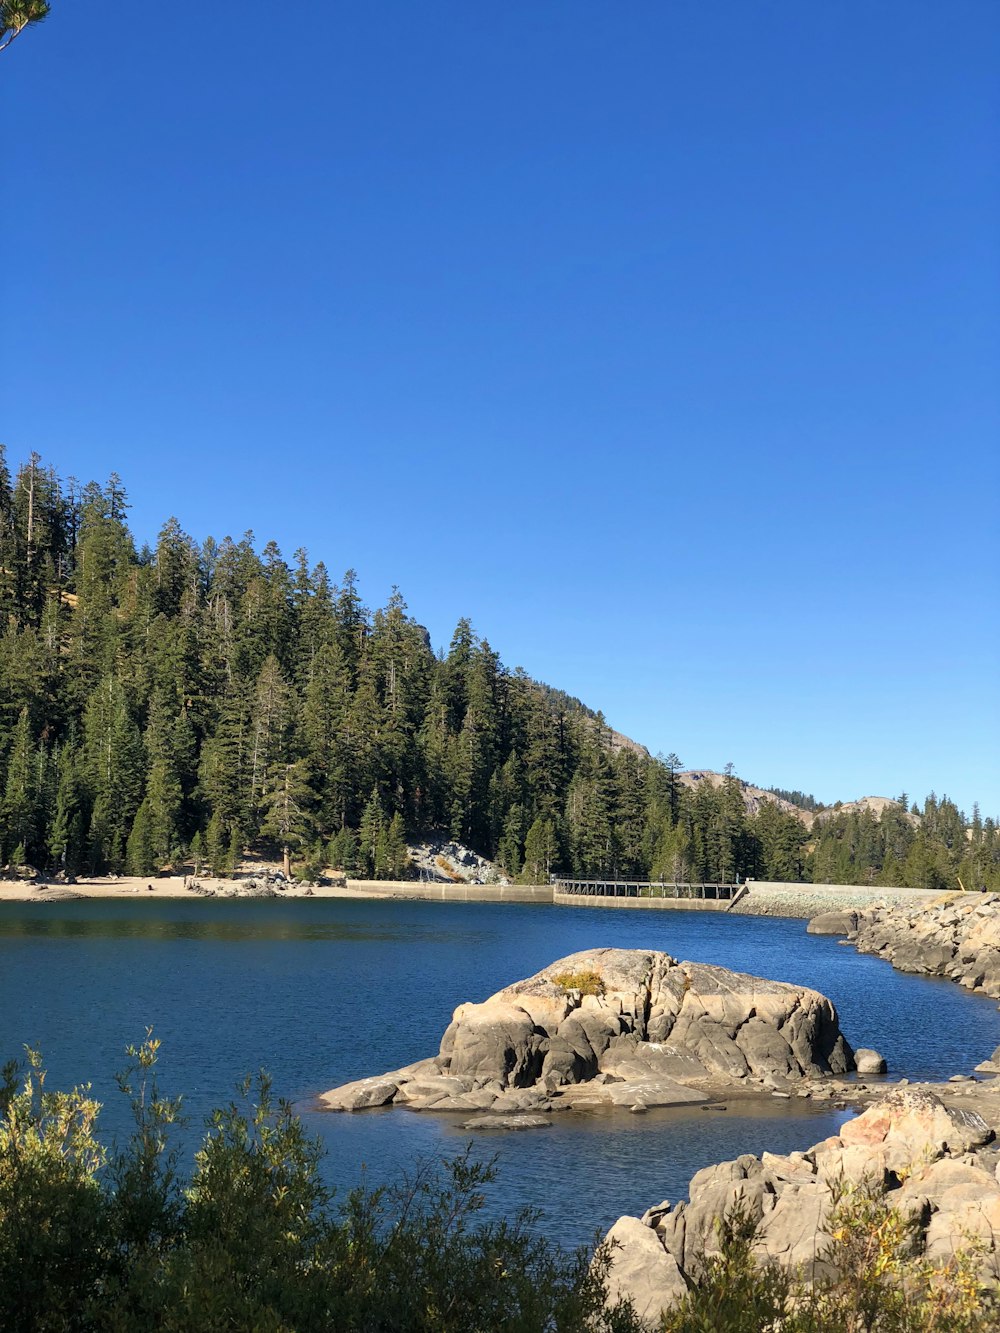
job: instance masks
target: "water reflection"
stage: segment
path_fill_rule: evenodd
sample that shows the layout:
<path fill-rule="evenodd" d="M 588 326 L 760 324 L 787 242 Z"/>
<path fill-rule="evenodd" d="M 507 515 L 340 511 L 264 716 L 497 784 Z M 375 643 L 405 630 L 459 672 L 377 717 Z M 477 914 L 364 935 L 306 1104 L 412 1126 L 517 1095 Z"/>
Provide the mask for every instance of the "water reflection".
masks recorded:
<path fill-rule="evenodd" d="M 139 899 L 133 904 L 128 900 L 99 904 L 96 916 L 89 902 L 78 917 L 69 914 L 70 903 L 55 901 L 36 916 L 25 914 L 21 904 L 0 904 L 0 939 L 23 937 L 77 938 L 127 938 L 157 940 L 191 939 L 230 942 L 271 940 L 294 941 L 411 941 L 425 933 L 437 943 L 469 943 L 470 932 L 462 930 L 447 931 L 429 924 L 424 930 L 389 922 L 382 923 L 311 920 L 257 910 L 245 903 L 232 904 L 233 915 L 196 914 L 186 915 L 191 908 L 176 917 L 162 915 L 163 903 L 152 903 Z M 20 908 L 15 914 L 3 909 Z"/>

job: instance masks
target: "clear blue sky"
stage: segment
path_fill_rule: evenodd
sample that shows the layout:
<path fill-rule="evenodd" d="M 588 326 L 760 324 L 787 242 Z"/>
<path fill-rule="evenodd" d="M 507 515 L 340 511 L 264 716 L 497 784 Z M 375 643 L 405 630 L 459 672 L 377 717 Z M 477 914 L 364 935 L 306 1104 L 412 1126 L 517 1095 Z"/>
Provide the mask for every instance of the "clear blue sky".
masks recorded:
<path fill-rule="evenodd" d="M 123 0 L 96 7 L 53 0 L 53 16 L 0 57 L 4 237 L 0 433 L 15 460 L 36 449 L 64 475 L 125 478 L 137 537 L 152 541 L 168 514 L 198 538 L 252 530 L 341 570 L 355 565 L 371 606 L 397 584 L 439 647 L 465 614 L 507 661 L 602 708 L 613 726 L 694 766 L 734 765 L 750 781 L 812 790 L 822 800 L 931 790 L 1000 815 L 998 606 L 1000 458 L 1000 7 L 995 0 L 753 0 L 553 0 L 499 4 L 399 0 L 198 6 L 197 13 Z"/>

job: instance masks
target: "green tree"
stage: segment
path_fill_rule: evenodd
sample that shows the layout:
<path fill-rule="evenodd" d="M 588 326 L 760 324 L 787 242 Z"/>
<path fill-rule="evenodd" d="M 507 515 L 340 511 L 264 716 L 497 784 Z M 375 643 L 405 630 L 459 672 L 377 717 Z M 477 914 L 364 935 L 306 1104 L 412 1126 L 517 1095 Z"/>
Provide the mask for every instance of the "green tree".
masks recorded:
<path fill-rule="evenodd" d="M 352 794 L 351 782 L 352 766 L 348 729 L 352 698 L 350 674 L 339 642 L 321 643 L 312 659 L 302 712 L 302 734 L 306 756 L 315 781 L 319 804 L 319 824 L 326 830 L 343 825 L 347 820 Z"/>
<path fill-rule="evenodd" d="M 556 832 L 554 821 L 538 816 L 531 825 L 525 838 L 524 863 L 520 876 L 522 882 L 530 884 L 543 884 L 548 883 L 552 867 L 557 854 Z"/>
<path fill-rule="evenodd" d="M 524 807 L 518 803 L 512 806 L 508 812 L 504 822 L 502 835 L 497 854 L 499 861 L 506 874 L 512 879 L 517 877 L 522 867 L 524 842 L 527 830 Z"/>
<path fill-rule="evenodd" d="M 50 7 L 46 0 L 0 0 L 0 52 L 5 49 L 29 26 L 41 22 L 50 13 Z"/>
<path fill-rule="evenodd" d="M 277 658 L 271 653 L 263 663 L 257 681 L 251 719 L 251 730 L 247 771 L 248 782 L 247 806 L 252 816 L 256 814 L 263 796 L 264 785 L 274 766 L 287 763 L 291 757 L 289 752 L 294 718 L 292 695 Z"/>
<path fill-rule="evenodd" d="M 369 878 L 384 878 L 386 868 L 384 863 L 386 822 L 384 809 L 377 789 L 373 789 L 363 811 L 359 832 L 359 852 L 361 868 Z"/>
<path fill-rule="evenodd" d="M 327 859 L 330 866 L 349 874 L 355 871 L 358 867 L 359 847 L 357 834 L 350 827 L 342 827 L 330 840 L 327 850 Z"/>
<path fill-rule="evenodd" d="M 293 763 L 279 763 L 272 768 L 263 798 L 263 819 L 261 830 L 263 836 L 273 838 L 281 847 L 285 878 L 291 878 L 291 851 L 299 851 L 312 839 L 315 827 L 312 812 L 315 796 L 309 783 L 305 762 L 300 760 Z"/>
<path fill-rule="evenodd" d="M 64 743 L 60 749 L 57 761 L 57 785 L 54 817 L 48 840 L 50 861 L 59 868 L 73 874 L 79 871 L 84 863 L 86 819 L 84 783 L 81 774 L 78 748 L 70 743 Z"/>
<path fill-rule="evenodd" d="M 126 846 L 125 865 L 128 874 L 142 876 L 148 875 L 156 869 L 158 858 L 154 850 L 154 843 L 148 796 L 140 805 L 135 816 Z"/>
<path fill-rule="evenodd" d="M 205 857 L 210 873 L 214 876 L 221 876 L 233 868 L 229 863 L 228 850 L 223 823 L 218 812 L 214 810 L 207 824 L 205 839 Z"/>
<path fill-rule="evenodd" d="M 180 774 L 184 744 L 184 719 L 171 716 L 168 704 L 161 694 L 156 693 L 151 701 L 148 723 L 144 739 L 148 760 L 144 822 L 148 831 L 149 849 L 153 859 L 162 866 L 175 859 L 180 847 L 183 792 Z"/>
<path fill-rule="evenodd" d="M 404 825 L 401 815 L 396 811 L 385 830 L 384 860 L 387 877 L 396 880 L 404 879 L 409 863 L 409 858 Z"/>
<path fill-rule="evenodd" d="M 83 725 L 83 742 L 86 779 L 93 797 L 89 835 L 89 859 L 93 869 L 121 869 L 128 835 L 142 796 L 146 758 L 143 743 L 120 682 L 115 676 L 108 676 L 95 689 L 88 702 Z"/>
<path fill-rule="evenodd" d="M 38 803 L 38 785 L 36 759 L 36 746 L 28 709 L 23 708 L 13 737 L 0 813 L 3 827 L 3 844 L 6 854 L 13 859 L 14 849 L 23 848 L 20 860 L 36 859 L 39 848 L 37 833 Z"/>

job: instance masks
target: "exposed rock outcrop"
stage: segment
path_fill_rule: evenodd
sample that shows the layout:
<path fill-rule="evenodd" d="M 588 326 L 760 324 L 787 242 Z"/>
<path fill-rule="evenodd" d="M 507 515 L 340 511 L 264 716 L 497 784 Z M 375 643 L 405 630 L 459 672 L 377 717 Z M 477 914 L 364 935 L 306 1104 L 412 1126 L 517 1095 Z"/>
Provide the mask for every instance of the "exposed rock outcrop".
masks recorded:
<path fill-rule="evenodd" d="M 408 852 L 413 876 L 424 882 L 508 885 L 510 881 L 491 861 L 459 843 L 441 838 L 435 838 L 419 844 L 408 844 Z"/>
<path fill-rule="evenodd" d="M 697 963 L 679 962 L 661 951 L 607 949 L 576 953 L 478 1003 L 459 1005 L 435 1055 L 391 1073 L 349 1084 L 322 1095 L 321 1103 L 332 1110 L 356 1110 L 393 1103 L 414 1109 L 529 1114 L 565 1108 L 616 1105 L 637 1109 L 701 1101 L 738 1083 L 780 1090 L 801 1081 L 854 1069 L 853 1052 L 840 1031 L 835 1007 L 818 992 Z"/>
<path fill-rule="evenodd" d="M 613 1292 L 631 1297 L 648 1318 L 682 1298 L 707 1255 L 719 1252 L 718 1220 L 740 1204 L 758 1224 L 756 1252 L 762 1263 L 770 1260 L 814 1278 L 829 1266 L 827 1224 L 841 1182 L 863 1182 L 916 1223 L 915 1246 L 928 1260 L 945 1260 L 971 1236 L 982 1242 L 981 1277 L 995 1283 L 1000 1249 L 1000 1184 L 997 1179 L 997 1152 L 988 1146 L 995 1133 L 980 1113 L 964 1107 L 949 1107 L 928 1090 L 895 1089 L 832 1137 L 801 1153 L 749 1155 L 700 1170 L 690 1181 L 690 1201 L 652 1207 L 641 1219 L 621 1218 L 608 1235 L 617 1242 L 612 1259 Z"/>
<path fill-rule="evenodd" d="M 971 990 L 981 990 L 991 997 L 1000 997 L 1000 894 L 950 894 L 928 906 L 891 905 L 858 911 L 855 925 L 849 925 L 849 913 L 840 924 L 829 919 L 839 914 L 824 914 L 810 922 L 808 929 L 814 933 L 846 934 L 860 952 L 882 956 L 902 971 L 950 977 Z"/>

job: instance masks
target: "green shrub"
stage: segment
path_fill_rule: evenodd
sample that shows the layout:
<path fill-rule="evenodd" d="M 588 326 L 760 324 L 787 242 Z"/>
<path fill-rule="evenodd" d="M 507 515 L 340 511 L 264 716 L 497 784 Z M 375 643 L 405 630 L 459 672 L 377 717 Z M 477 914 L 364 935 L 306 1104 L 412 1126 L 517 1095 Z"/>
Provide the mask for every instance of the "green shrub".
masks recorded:
<path fill-rule="evenodd" d="M 494 1170 L 464 1154 L 437 1167 L 426 1166 L 388 1189 L 354 1191 L 338 1206 L 319 1174 L 321 1151 L 286 1103 L 274 1101 L 266 1075 L 245 1083 L 237 1101 L 213 1113 L 190 1179 L 181 1179 L 169 1142 L 180 1104 L 160 1095 L 155 1078 L 158 1043 L 148 1034 L 118 1082 L 131 1102 L 136 1126 L 130 1142 L 110 1161 L 93 1134 L 97 1105 L 84 1088 L 69 1094 L 47 1094 L 38 1055 L 30 1052 L 27 1070 L 7 1066 L 0 1089 L 0 1312 L 5 1333 L 237 1333 L 470 1333 L 504 1329 L 508 1333 L 638 1333 L 642 1327 L 626 1304 L 605 1310 L 608 1252 L 567 1254 L 538 1235 L 533 1214 L 493 1223 L 478 1217 Z"/>
<path fill-rule="evenodd" d="M 578 991 L 584 995 L 600 996 L 604 994 L 604 982 L 599 974 L 591 970 L 587 970 L 574 973 L 560 973 L 550 978 L 551 982 L 564 991 Z"/>

